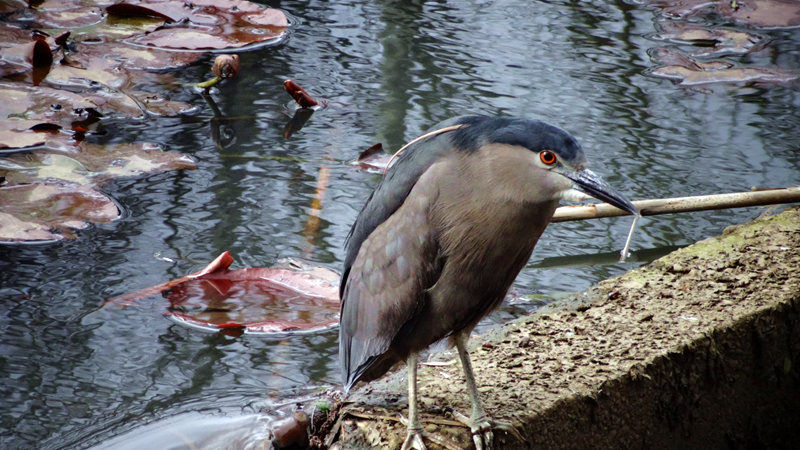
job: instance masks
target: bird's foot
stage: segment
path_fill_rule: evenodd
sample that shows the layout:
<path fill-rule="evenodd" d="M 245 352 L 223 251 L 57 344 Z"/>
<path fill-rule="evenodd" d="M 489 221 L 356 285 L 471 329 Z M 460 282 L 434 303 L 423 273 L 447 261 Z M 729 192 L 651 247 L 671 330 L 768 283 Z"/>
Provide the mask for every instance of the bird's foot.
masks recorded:
<path fill-rule="evenodd" d="M 423 441 L 423 438 L 435 443 L 448 450 L 463 450 L 462 448 L 449 441 L 445 438 L 435 433 L 429 433 L 425 431 L 420 427 L 409 427 L 409 421 L 401 415 L 398 416 L 401 423 L 408 427 L 408 434 L 400 450 L 418 449 L 416 450 L 426 450 L 426 447 Z"/>
<path fill-rule="evenodd" d="M 413 429 L 409 428 L 407 436 L 400 450 L 409 450 L 413 449 L 418 450 L 427 450 L 427 449 L 423 441 L 423 437 L 425 433 L 422 429 Z"/>
<path fill-rule="evenodd" d="M 477 418 L 470 418 L 456 411 L 452 411 L 455 417 L 458 421 L 463 423 L 471 429 L 474 444 L 477 450 L 490 450 L 493 445 L 494 434 L 492 430 L 496 429 L 504 431 L 514 436 L 519 442 L 524 443 L 524 439 L 517 429 L 509 422 L 491 420 L 484 415 Z"/>
<path fill-rule="evenodd" d="M 422 438 L 426 434 L 419 423 L 412 424 L 400 413 L 399 418 L 400 422 L 407 427 L 407 436 L 400 450 L 408 450 L 412 449 L 421 450 L 427 450 Z"/>

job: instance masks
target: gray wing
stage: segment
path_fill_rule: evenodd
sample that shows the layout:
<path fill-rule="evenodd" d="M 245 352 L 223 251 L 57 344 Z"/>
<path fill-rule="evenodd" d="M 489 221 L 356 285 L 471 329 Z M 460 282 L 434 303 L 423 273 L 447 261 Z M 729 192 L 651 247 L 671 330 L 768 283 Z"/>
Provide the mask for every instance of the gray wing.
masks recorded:
<path fill-rule="evenodd" d="M 340 287 L 341 309 L 339 350 L 344 384 L 347 389 L 361 379 L 369 380 L 380 376 L 396 362 L 405 358 L 409 349 L 408 345 L 392 346 L 393 341 L 411 332 L 416 318 L 425 305 L 426 290 L 433 285 L 441 272 L 442 262 L 438 257 L 438 248 L 428 215 L 430 204 L 438 193 L 434 183 L 425 181 L 436 161 L 453 149 L 452 133 L 443 133 L 421 141 L 407 148 L 368 199 L 351 230 L 346 243 L 346 254 Z M 460 117 L 442 122 L 431 128 L 428 132 L 462 122 L 466 118 Z"/>
<path fill-rule="evenodd" d="M 420 338 L 413 332 L 416 319 L 426 305 L 426 290 L 434 284 L 441 271 L 441 263 L 437 257 L 438 246 L 428 216 L 429 207 L 437 193 L 434 185 L 422 188 L 427 177 L 423 175 L 411 195 L 397 211 L 375 229 L 363 243 L 351 269 L 349 278 L 344 291 L 341 311 L 339 344 L 343 381 L 347 389 L 360 380 L 368 381 L 380 376 L 397 362 L 406 358 L 411 345 Z"/>
<path fill-rule="evenodd" d="M 453 148 L 452 133 L 444 133 L 421 141 L 407 148 L 378 185 L 363 207 L 349 233 L 345 245 L 345 257 L 340 286 L 340 299 L 345 299 L 343 295 L 351 268 L 362 244 L 373 231 L 393 214 L 403 203 L 419 179 L 435 161 Z M 462 122 L 470 118 L 465 116 L 450 119 L 442 122 L 429 129 L 426 133 Z"/>

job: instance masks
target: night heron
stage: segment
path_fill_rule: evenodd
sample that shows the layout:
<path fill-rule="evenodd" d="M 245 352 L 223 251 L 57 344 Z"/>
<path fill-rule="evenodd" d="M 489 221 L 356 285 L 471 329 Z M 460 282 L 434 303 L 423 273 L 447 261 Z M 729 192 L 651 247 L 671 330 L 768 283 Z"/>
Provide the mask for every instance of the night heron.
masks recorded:
<path fill-rule="evenodd" d="M 434 126 L 426 136 L 407 147 L 366 202 L 348 235 L 343 273 L 340 286 L 341 308 L 339 352 L 345 390 L 359 381 L 371 381 L 385 374 L 395 364 L 404 360 L 408 367 L 409 397 L 408 435 L 402 448 L 424 448 L 423 431 L 417 411 L 416 371 L 419 352 L 447 337 L 458 350 L 472 404 L 471 418 L 467 419 L 477 448 L 491 447 L 492 429 L 509 425 L 489 420 L 480 401 L 467 349 L 468 336 L 479 321 L 499 306 L 517 275 L 530 258 L 535 245 L 562 199 L 598 198 L 632 214 L 639 214 L 633 204 L 586 167 L 586 158 L 578 142 L 565 131 L 542 122 L 522 119 L 473 116 L 451 119 Z"/>

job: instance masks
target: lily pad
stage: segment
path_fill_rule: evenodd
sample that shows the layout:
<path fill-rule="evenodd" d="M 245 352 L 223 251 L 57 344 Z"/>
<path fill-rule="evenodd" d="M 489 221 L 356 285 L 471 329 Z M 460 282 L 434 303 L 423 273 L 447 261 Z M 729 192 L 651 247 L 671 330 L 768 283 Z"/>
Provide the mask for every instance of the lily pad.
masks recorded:
<path fill-rule="evenodd" d="M 229 252 L 224 252 L 205 268 L 190 275 L 111 300 L 107 304 L 126 306 L 143 298 L 167 292 L 170 305 L 166 314 L 182 323 L 213 330 L 236 330 L 260 333 L 281 333 L 297 331 L 315 331 L 330 328 L 338 323 L 339 302 L 337 286 L 339 275 L 332 271 L 321 267 L 310 268 L 293 265 L 271 268 L 253 268 L 228 270 L 234 259 Z"/>
<path fill-rule="evenodd" d="M 152 32 L 131 37 L 125 40 L 129 43 L 169 49 L 230 49 L 280 39 L 288 26 L 288 20 L 282 12 L 276 9 L 264 8 L 256 4 L 242 0 L 200 0 L 189 3 L 181 1 L 130 0 L 109 6 L 106 11 L 110 14 L 126 17 L 136 16 L 153 17 L 165 20 L 174 24 L 162 27 Z"/>
<path fill-rule="evenodd" d="M 680 85 L 687 86 L 716 83 L 734 83 L 759 82 L 786 83 L 799 77 L 797 73 L 785 71 L 775 68 L 738 68 L 725 61 L 698 62 L 672 51 L 665 49 L 658 49 L 657 60 L 662 61 L 669 61 L 668 65 L 656 68 L 651 72 L 654 76 L 671 79 L 678 80 Z"/>
<path fill-rule="evenodd" d="M 727 28 L 710 28 L 688 23 L 671 21 L 665 21 L 661 23 L 662 32 L 660 37 L 669 40 L 688 43 L 700 46 L 700 48 L 692 53 L 697 56 L 705 56 L 723 54 L 746 54 L 761 47 L 765 40 L 763 36 Z"/>
<path fill-rule="evenodd" d="M 106 146 L 68 140 L 63 138 L 48 142 L 46 148 L 23 153 L 17 153 L 0 159 L 0 174 L 6 185 L 0 188 L 0 241 L 45 241 L 76 238 L 75 234 L 69 230 L 84 228 L 88 222 L 107 223 L 118 218 L 120 213 L 115 203 L 97 189 L 97 185 L 113 178 L 182 169 L 194 169 L 195 165 L 188 157 L 175 153 L 161 151 L 156 146 L 147 144 L 121 144 Z"/>
<path fill-rule="evenodd" d="M 800 2 L 793 0 L 745 0 L 741 1 L 722 1 L 718 3 L 717 10 L 719 13 L 739 22 L 745 23 L 750 26 L 771 28 L 780 27 L 793 27 L 800 26 Z"/>
<path fill-rule="evenodd" d="M 100 85 L 119 90 L 128 90 L 142 84 L 175 85 L 177 80 L 171 75 L 129 70 L 125 68 L 119 63 L 110 58 L 89 56 L 70 57 L 70 63 L 57 65 L 52 68 L 47 79 L 48 83 L 59 86 L 93 89 Z"/>
<path fill-rule="evenodd" d="M 76 45 L 77 53 L 82 58 L 105 58 L 110 59 L 118 63 L 120 68 L 132 70 L 161 70 L 180 67 L 193 63 L 203 55 L 199 52 L 179 52 L 148 48 L 137 48 L 118 43 L 93 43 L 85 42 Z"/>
<path fill-rule="evenodd" d="M 99 5 L 101 1 L 87 0 L 46 0 L 31 8 L 21 9 L 8 15 L 6 19 L 10 21 L 24 21 L 29 23 L 31 29 L 63 29 L 76 28 L 98 22 L 103 19 L 103 8 Z"/>
<path fill-rule="evenodd" d="M 126 93 L 105 89 L 93 90 L 81 95 L 64 90 L 41 86 L 32 86 L 22 83 L 0 81 L 0 148 L 17 148 L 40 144 L 50 140 L 52 136 L 32 131 L 46 129 L 50 130 L 61 129 L 78 131 L 75 126 L 94 121 L 108 114 L 119 113 L 129 117 L 138 117 L 146 112 L 162 116 L 170 116 L 195 111 L 196 107 L 179 102 L 167 101 L 158 94 L 134 91 Z"/>
<path fill-rule="evenodd" d="M 75 143 L 70 140 L 61 139 L 48 142 L 45 148 L 27 153 L 14 154 L 0 160 L 0 173 L 10 185 L 41 182 L 55 182 L 66 181 L 82 185 L 98 184 L 117 177 L 134 176 L 171 170 L 196 169 L 195 163 L 188 157 L 177 153 L 161 151 L 157 146 L 149 144 L 117 144 L 105 146 L 83 142 Z"/>
<path fill-rule="evenodd" d="M 0 187 L 0 242 L 31 241 L 49 241 L 76 238 L 72 230 L 86 227 L 88 222 L 107 223 L 119 218 L 120 212 L 115 203 L 92 186 L 86 186 L 66 182 L 56 185 L 48 185 L 43 183 L 15 186 Z"/>

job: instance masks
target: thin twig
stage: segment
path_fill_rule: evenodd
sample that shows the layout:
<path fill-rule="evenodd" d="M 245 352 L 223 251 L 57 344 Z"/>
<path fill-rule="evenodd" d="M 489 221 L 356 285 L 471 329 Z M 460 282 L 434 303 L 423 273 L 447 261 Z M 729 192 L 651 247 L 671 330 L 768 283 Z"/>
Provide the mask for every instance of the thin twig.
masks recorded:
<path fill-rule="evenodd" d="M 637 208 L 642 216 L 725 209 L 800 202 L 800 186 L 780 189 L 724 194 L 677 198 L 642 200 L 632 202 Z M 559 207 L 550 222 L 560 222 L 582 220 L 630 215 L 631 214 L 605 203 L 588 205 Z"/>

